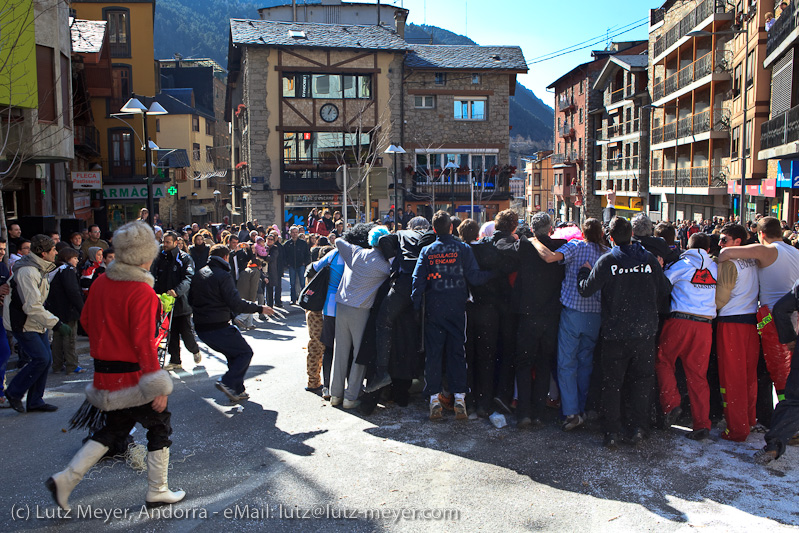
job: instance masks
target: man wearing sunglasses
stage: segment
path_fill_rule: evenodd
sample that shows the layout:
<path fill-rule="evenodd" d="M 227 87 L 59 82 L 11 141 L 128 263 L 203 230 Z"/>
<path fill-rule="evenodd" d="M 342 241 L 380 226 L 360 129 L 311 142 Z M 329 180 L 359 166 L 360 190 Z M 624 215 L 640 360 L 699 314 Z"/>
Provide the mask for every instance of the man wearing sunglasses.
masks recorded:
<path fill-rule="evenodd" d="M 754 259 L 734 259 L 719 264 L 716 291 L 716 305 L 718 312 L 716 336 L 720 383 L 727 426 L 721 437 L 727 440 L 744 442 L 750 433 L 750 428 L 756 424 L 757 368 L 760 346 L 757 332 L 758 284 L 758 265 Z M 722 250 L 745 245 L 749 234 L 744 227 L 738 224 L 727 224 L 721 230 L 719 245 Z"/>

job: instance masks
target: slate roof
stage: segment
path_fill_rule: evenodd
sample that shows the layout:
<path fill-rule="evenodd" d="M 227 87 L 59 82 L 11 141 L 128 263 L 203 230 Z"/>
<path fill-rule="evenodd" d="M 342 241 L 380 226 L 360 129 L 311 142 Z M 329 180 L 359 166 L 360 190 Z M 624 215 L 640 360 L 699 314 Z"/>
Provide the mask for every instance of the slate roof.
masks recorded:
<path fill-rule="evenodd" d="M 614 75 L 619 68 L 633 72 L 639 72 L 648 68 L 648 54 L 640 55 L 615 55 L 608 58 L 607 62 L 601 71 L 594 84 L 593 88 L 599 90 L 603 90 L 609 81 L 610 76 Z"/>
<path fill-rule="evenodd" d="M 105 21 L 95 21 L 76 19 L 72 19 L 70 27 L 72 47 L 73 53 L 98 53 L 101 51 L 105 35 L 107 22 Z"/>
<path fill-rule="evenodd" d="M 391 50 L 404 51 L 411 46 L 390 29 L 374 25 L 347 25 L 236 19 L 231 19 L 230 23 L 232 44 L 261 45 L 280 47 L 358 49 L 379 50 Z M 305 32 L 305 38 L 290 37 L 289 30 Z"/>
<path fill-rule="evenodd" d="M 405 61 L 405 65 L 410 68 L 429 69 L 503 70 L 521 71 L 528 72 L 528 67 L 520 47 L 512 46 L 445 45 L 411 45 L 411 50 Z"/>
<path fill-rule="evenodd" d="M 612 60 L 624 64 L 631 69 L 644 69 L 648 67 L 648 55 L 644 54 L 642 55 L 620 55 L 612 56 Z"/>

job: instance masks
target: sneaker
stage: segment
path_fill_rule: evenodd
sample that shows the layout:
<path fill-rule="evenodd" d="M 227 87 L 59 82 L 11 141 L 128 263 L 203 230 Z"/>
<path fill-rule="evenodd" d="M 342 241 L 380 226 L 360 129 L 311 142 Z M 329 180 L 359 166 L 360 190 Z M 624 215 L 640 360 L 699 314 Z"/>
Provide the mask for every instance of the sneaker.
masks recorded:
<path fill-rule="evenodd" d="M 323 387 L 322 390 L 322 396 L 323 400 L 331 400 L 331 396 L 330 391 L 328 387 Z"/>
<path fill-rule="evenodd" d="M 584 424 L 585 420 L 580 414 L 568 415 L 562 424 L 563 431 L 570 431 L 579 427 Z"/>
<path fill-rule="evenodd" d="M 702 429 L 695 430 L 685 434 L 686 438 L 697 441 L 708 439 L 710 437 L 710 433 L 708 429 L 704 428 Z"/>
<path fill-rule="evenodd" d="M 432 401 L 430 404 L 430 409 L 429 420 L 441 420 L 443 417 L 443 410 L 442 405 L 440 401 Z"/>
<path fill-rule="evenodd" d="M 198 352 L 193 354 L 194 363 L 197 364 L 198 364 L 201 362 L 202 358 L 202 356 L 200 352 Z"/>
<path fill-rule="evenodd" d="M 777 450 L 770 450 L 765 447 L 756 452 L 753 456 L 754 461 L 758 464 L 765 465 L 770 463 L 778 458 L 777 454 Z"/>
<path fill-rule="evenodd" d="M 164 370 L 169 371 L 174 371 L 183 370 L 182 365 L 180 364 L 173 363 L 169 363 L 163 367 Z"/>
<path fill-rule="evenodd" d="M 454 411 L 454 397 L 450 396 L 450 397 L 446 396 L 442 393 L 439 393 L 438 397 L 438 401 L 440 402 L 442 407 L 450 411 Z"/>
<path fill-rule="evenodd" d="M 224 393 L 232 402 L 238 402 L 241 396 L 237 394 L 220 380 L 221 381 L 217 381 L 215 385 L 217 389 Z"/>
<path fill-rule="evenodd" d="M 454 409 L 456 416 L 456 420 L 464 420 L 468 418 L 468 415 L 466 407 L 465 400 L 461 399 L 455 399 L 454 404 Z"/>
<path fill-rule="evenodd" d="M 682 410 L 680 406 L 677 406 L 669 412 L 664 415 L 663 423 L 665 428 L 667 429 L 674 425 L 682 413 Z"/>
<path fill-rule="evenodd" d="M 241 393 L 237 395 L 236 400 L 234 400 L 234 403 L 236 403 L 248 400 L 250 398 L 249 394 L 245 391 L 242 391 Z"/>
<path fill-rule="evenodd" d="M 262 313 L 261 312 L 258 316 L 260 321 L 266 321 L 266 316 Z"/>
<path fill-rule="evenodd" d="M 762 424 L 760 423 L 755 424 L 757 425 L 751 426 L 750 431 L 753 433 L 761 433 L 763 434 L 767 432 L 767 428 Z"/>
<path fill-rule="evenodd" d="M 88 371 L 84 368 L 79 366 L 71 373 L 77 374 L 81 374 L 86 372 Z"/>
<path fill-rule="evenodd" d="M 337 406 L 342 404 L 343 399 L 344 398 L 335 396 L 331 396 L 330 401 L 331 406 Z"/>
<path fill-rule="evenodd" d="M 618 435 L 614 433 L 606 433 L 604 437 L 603 443 L 603 447 L 613 450 L 618 447 Z"/>
<path fill-rule="evenodd" d="M 343 401 L 343 406 L 342 404 L 343 409 L 352 409 L 356 408 L 361 404 L 360 400 L 349 400 L 345 398 Z"/>

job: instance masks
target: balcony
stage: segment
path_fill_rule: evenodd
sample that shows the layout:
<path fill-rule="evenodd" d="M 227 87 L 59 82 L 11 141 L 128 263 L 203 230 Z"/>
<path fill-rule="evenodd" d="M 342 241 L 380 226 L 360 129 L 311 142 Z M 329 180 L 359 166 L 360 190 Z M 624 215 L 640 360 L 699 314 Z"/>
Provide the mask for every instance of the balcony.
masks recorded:
<path fill-rule="evenodd" d="M 606 131 L 601 128 L 596 130 L 596 141 L 606 141 L 614 138 L 641 132 L 640 131 L 640 119 L 636 119 L 616 124 L 607 125 Z"/>
<path fill-rule="evenodd" d="M 439 198 L 443 200 L 448 198 L 463 199 L 468 199 L 473 192 L 467 176 L 458 176 L 454 182 L 423 182 L 415 181 L 411 193 L 414 198 Z M 482 179 L 476 176 L 473 191 L 475 200 L 506 199 L 510 197 L 510 185 L 497 183 L 491 178 Z"/>
<path fill-rule="evenodd" d="M 718 188 L 724 188 L 726 191 L 726 173 L 723 167 L 717 166 L 712 166 L 707 165 L 677 169 L 677 187 Z M 664 170 L 654 170 L 650 171 L 649 187 L 656 187 L 673 188 L 675 185 L 675 173 L 674 169 L 666 169 Z"/>
<path fill-rule="evenodd" d="M 574 128 L 573 125 L 567 124 L 563 124 L 559 129 L 559 133 L 560 137 L 565 137 L 563 138 L 575 136 L 576 133 Z"/>
<path fill-rule="evenodd" d="M 340 192 L 336 180 L 336 175 L 335 171 L 327 171 L 306 170 L 304 171 L 287 171 L 282 173 L 281 182 L 281 190 L 285 192 Z"/>
<path fill-rule="evenodd" d="M 782 45 L 789 39 L 788 45 L 795 41 L 799 33 L 795 31 L 799 26 L 799 0 L 790 0 L 787 8 L 781 14 L 768 33 L 767 42 L 765 66 L 768 68 L 787 47 Z M 775 52 L 781 52 L 776 55 Z M 783 50 L 778 49 L 783 48 Z"/>
<path fill-rule="evenodd" d="M 705 0 L 698 6 L 677 23 L 664 33 L 661 36 L 654 44 L 654 55 L 656 59 L 661 55 L 669 48 L 676 43 L 700 23 L 715 13 L 726 13 L 725 0 Z"/>
<path fill-rule="evenodd" d="M 639 157 L 637 156 L 624 157 L 612 157 L 607 159 L 597 160 L 595 163 L 595 168 L 596 172 L 632 171 L 639 171 Z"/>
<path fill-rule="evenodd" d="M 97 128 L 93 126 L 79 125 L 74 125 L 74 145 L 76 150 L 80 151 L 89 156 L 100 156 L 100 149 L 99 132 Z"/>
<path fill-rule="evenodd" d="M 577 195 L 577 185 L 569 185 L 557 184 L 553 186 L 553 195 L 565 198 L 573 197 Z"/>
<path fill-rule="evenodd" d="M 104 183 L 126 183 L 140 181 L 144 183 L 146 179 L 145 164 L 145 158 L 140 159 L 120 160 L 111 160 L 105 159 L 101 161 L 103 169 L 103 179 Z M 168 170 L 153 169 L 152 175 L 154 179 L 154 183 L 161 183 L 169 181 Z"/>
<path fill-rule="evenodd" d="M 799 142 L 799 106 L 797 106 L 775 117 L 761 125 L 761 144 L 760 148 L 759 159 L 769 159 L 776 158 L 782 155 L 791 155 L 797 152 L 799 149 L 794 143 Z M 785 147 L 790 144 L 793 146 Z"/>
<path fill-rule="evenodd" d="M 728 109 L 709 109 L 705 111 L 700 112 L 652 129 L 651 139 L 652 149 L 656 149 L 654 146 L 661 143 L 709 132 L 728 132 L 730 128 L 730 113 Z"/>
<path fill-rule="evenodd" d="M 660 82 L 654 84 L 653 89 L 653 100 L 657 101 L 687 87 L 693 83 L 712 74 L 715 71 L 725 71 L 729 69 L 728 51 L 722 50 L 716 50 L 707 53 L 692 63 L 684 67 Z"/>
<path fill-rule="evenodd" d="M 575 109 L 576 105 L 573 97 L 570 97 L 565 95 L 561 95 L 558 100 L 558 109 L 561 111 L 566 111 Z"/>
<path fill-rule="evenodd" d="M 552 154 L 551 159 L 553 165 L 574 164 L 578 161 L 578 156 L 576 151 L 571 151 L 564 154 Z"/>
<path fill-rule="evenodd" d="M 659 23 L 663 22 L 665 18 L 665 10 L 660 8 L 656 9 L 650 9 L 650 27 L 653 27 Z"/>
<path fill-rule="evenodd" d="M 633 83 L 615 90 L 610 93 L 610 103 L 611 105 L 632 97 L 635 93 L 635 87 Z"/>

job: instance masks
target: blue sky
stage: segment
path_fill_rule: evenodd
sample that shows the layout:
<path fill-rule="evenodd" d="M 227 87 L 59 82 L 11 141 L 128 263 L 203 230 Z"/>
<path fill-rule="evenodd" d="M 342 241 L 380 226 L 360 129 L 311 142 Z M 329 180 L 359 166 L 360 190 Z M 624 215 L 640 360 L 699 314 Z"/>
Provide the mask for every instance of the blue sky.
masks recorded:
<path fill-rule="evenodd" d="M 593 46 L 549 60 L 530 65 L 530 72 L 518 78 L 550 107 L 554 105 L 554 96 L 545 87 L 577 65 L 590 60 L 590 50 L 604 49 L 607 31 L 610 35 L 643 23 L 640 27 L 611 39 L 617 41 L 647 39 L 649 10 L 663 5 L 661 1 L 603 0 L 381 0 L 387 4 L 401 5 L 410 11 L 409 22 L 437 26 L 467 36 L 481 45 L 517 45 L 521 47 L 528 62 L 550 53 L 582 43 L 580 47 L 596 42 Z"/>

